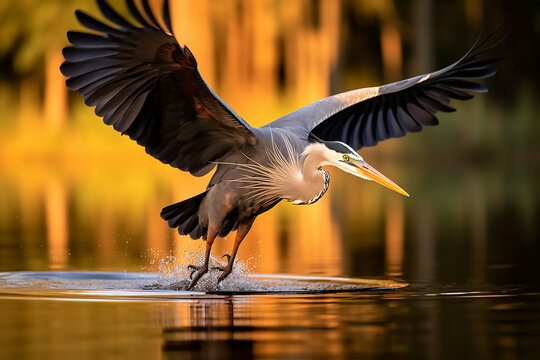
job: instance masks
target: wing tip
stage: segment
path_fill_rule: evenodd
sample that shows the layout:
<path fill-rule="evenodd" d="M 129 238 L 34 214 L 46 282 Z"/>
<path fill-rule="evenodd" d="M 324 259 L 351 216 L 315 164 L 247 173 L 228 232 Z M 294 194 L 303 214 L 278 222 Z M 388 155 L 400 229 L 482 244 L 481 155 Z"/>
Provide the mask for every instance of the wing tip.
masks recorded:
<path fill-rule="evenodd" d="M 59 69 L 63 76 L 68 77 L 72 76 L 71 75 L 67 68 L 65 67 L 67 67 L 69 63 L 66 59 L 60 66 Z M 67 86 L 67 82 L 69 79 L 66 80 L 66 84 Z M 69 89 L 69 86 L 68 87 Z"/>
<path fill-rule="evenodd" d="M 165 25 L 170 34 L 174 36 L 171 19 L 170 12 L 170 7 L 169 0 L 164 0 L 163 4 L 162 13 L 163 19 L 165 23 Z"/>

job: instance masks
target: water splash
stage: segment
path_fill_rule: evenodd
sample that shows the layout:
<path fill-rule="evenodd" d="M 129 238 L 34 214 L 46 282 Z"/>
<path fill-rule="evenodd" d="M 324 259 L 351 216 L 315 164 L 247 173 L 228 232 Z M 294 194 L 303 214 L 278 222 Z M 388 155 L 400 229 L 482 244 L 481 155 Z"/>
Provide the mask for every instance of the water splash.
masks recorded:
<path fill-rule="evenodd" d="M 253 274 L 254 262 L 237 260 L 230 275 L 218 284 L 218 279 L 222 272 L 211 267 L 226 265 L 226 260 L 210 256 L 210 269 L 193 288 L 189 289 L 191 271 L 187 264 L 201 264 L 204 256 L 203 251 L 195 252 L 185 250 L 182 256 L 182 262 L 172 251 L 165 255 L 162 250 L 151 249 L 153 259 L 149 265 L 156 269 L 156 273 L 140 272 L 105 272 L 65 271 L 0 273 L 0 296 L 24 295 L 69 297 L 75 294 L 85 297 L 142 297 L 156 298 L 186 296 L 198 296 L 206 294 L 225 294 L 229 295 L 242 294 L 315 294 L 362 291 L 373 289 L 395 289 L 406 285 L 387 280 L 369 280 L 281 275 L 261 275 Z"/>
<path fill-rule="evenodd" d="M 192 290 L 186 291 L 187 279 L 179 280 L 172 274 L 112 272 L 61 271 L 59 272 L 24 272 L 0 273 L 0 298 L 5 297 L 31 298 L 36 297 L 51 299 L 88 300 L 145 300 L 145 301 L 166 299 L 170 300 L 186 298 L 203 298 L 210 295 L 247 295 L 251 294 L 270 295 L 321 294 L 348 292 L 362 292 L 374 290 L 385 290 L 401 288 L 408 285 L 388 280 L 376 280 L 312 277 L 305 276 L 248 274 L 239 270 L 221 283 L 217 285 L 217 274 L 211 272 Z"/>
<path fill-rule="evenodd" d="M 211 255 L 209 260 L 211 264 L 208 273 L 204 275 L 192 290 L 206 292 L 235 292 L 266 291 L 263 287 L 255 281 L 250 278 L 252 271 L 249 260 L 245 262 L 237 260 L 234 265 L 232 273 L 220 283 L 217 281 L 222 272 L 211 268 L 214 266 L 226 266 L 226 261 Z M 156 282 L 145 286 L 147 290 L 174 290 L 187 291 L 189 286 L 192 270 L 188 269 L 188 264 L 184 263 L 178 264 L 176 256 L 172 255 L 163 256 L 159 261 L 158 268 L 160 276 Z M 202 254 L 192 254 L 188 259 L 189 264 L 197 264 L 203 261 Z"/>

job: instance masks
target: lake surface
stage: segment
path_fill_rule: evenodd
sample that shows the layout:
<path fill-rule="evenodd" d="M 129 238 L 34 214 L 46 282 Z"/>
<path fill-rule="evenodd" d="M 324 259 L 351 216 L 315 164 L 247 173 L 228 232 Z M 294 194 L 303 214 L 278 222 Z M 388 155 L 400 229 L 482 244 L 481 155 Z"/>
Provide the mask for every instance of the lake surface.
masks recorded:
<path fill-rule="evenodd" d="M 109 358 L 158 359 L 340 358 L 397 359 L 540 359 L 540 248 L 538 219 L 540 174 L 535 162 L 519 161 L 478 162 L 449 160 L 400 162 L 365 155 L 366 159 L 410 193 L 412 198 L 404 198 L 374 184 L 331 172 L 330 192 L 312 207 L 282 204 L 257 219 L 254 227 L 240 249 L 237 269 L 230 280 L 216 290 L 214 273 L 206 280 L 213 288 L 187 294 L 174 289 L 175 282 L 187 279 L 186 265 L 200 261 L 202 243 L 177 236 L 158 216 L 163 206 L 200 192 L 206 180 L 194 179 L 157 165 L 119 167 L 117 163 L 86 163 L 73 170 L 54 163 L 31 164 L 26 169 L 9 167 L 0 177 L 0 314 L 0 359 L 105 359 Z M 306 291 L 301 282 L 320 278 L 365 279 L 372 288 Z M 275 285 L 290 287 L 256 293 L 258 284 L 241 282 L 257 275 L 278 276 Z M 232 240 L 217 240 L 213 249 L 214 263 L 232 246 Z M 384 284 L 409 284 L 401 288 Z"/>
<path fill-rule="evenodd" d="M 361 358 L 415 358 L 534 359 L 538 357 L 538 337 L 540 333 L 540 293 L 532 293 L 531 289 L 512 287 L 468 290 L 457 286 L 446 286 L 436 293 L 414 286 L 394 290 L 386 281 L 384 287 L 338 293 L 293 293 L 230 294 L 140 289 L 146 283 L 154 283 L 160 276 L 156 274 L 120 273 L 51 272 L 0 274 L 0 304 L 2 308 L 2 358 L 60 358 L 211 359 L 286 358 L 342 359 Z M 245 279 L 232 279 L 226 287 L 242 286 L 245 291 Z M 307 280 L 288 278 L 287 287 Z"/>

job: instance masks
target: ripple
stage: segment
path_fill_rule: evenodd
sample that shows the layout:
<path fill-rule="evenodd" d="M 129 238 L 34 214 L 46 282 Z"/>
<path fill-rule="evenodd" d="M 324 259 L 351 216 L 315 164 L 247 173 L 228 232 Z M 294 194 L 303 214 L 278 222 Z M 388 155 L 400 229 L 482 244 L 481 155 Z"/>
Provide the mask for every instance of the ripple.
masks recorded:
<path fill-rule="evenodd" d="M 387 280 L 381 280 L 350 278 L 259 274 L 232 276 L 217 285 L 217 274 L 210 273 L 197 284 L 193 291 L 186 290 L 190 281 L 154 273 L 102 272 L 72 271 L 63 271 L 59 272 L 22 272 L 0 273 L 0 298 L 32 298 L 66 300 L 143 300 L 148 301 L 157 300 L 189 299 L 213 296 L 248 295 L 285 295 L 347 293 L 400 289 L 408 284 Z"/>

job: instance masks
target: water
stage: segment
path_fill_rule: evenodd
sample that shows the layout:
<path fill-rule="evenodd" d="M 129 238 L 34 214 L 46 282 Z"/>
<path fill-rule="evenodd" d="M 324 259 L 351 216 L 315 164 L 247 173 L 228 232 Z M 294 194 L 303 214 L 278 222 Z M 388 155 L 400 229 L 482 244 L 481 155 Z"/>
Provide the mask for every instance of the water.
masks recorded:
<path fill-rule="evenodd" d="M 204 299 L 206 295 L 300 295 L 304 294 L 319 295 L 338 293 L 357 293 L 369 291 L 397 290 L 408 286 L 408 284 L 387 280 L 321 277 L 262 274 L 250 274 L 232 275 L 221 283 L 217 284 L 217 276 L 206 276 L 192 289 L 188 289 L 189 278 L 173 278 L 159 274 L 152 273 L 72 272 L 26 272 L 0 273 L 0 298 L 12 298 L 31 297 L 53 299 L 83 299 L 87 296 L 90 301 L 94 298 L 107 299 L 113 301 L 120 295 L 123 299 L 144 299 L 149 301 L 156 300 L 185 298 L 189 299 L 196 298 Z"/>
<path fill-rule="evenodd" d="M 0 177 L 0 359 L 130 358 L 135 359 L 363 358 L 370 359 L 540 359 L 540 248 L 538 220 L 540 172 L 535 162 L 499 161 L 495 164 L 466 161 L 424 161 L 390 162 L 367 153 L 363 156 L 406 189 L 412 198 L 402 198 L 374 184 L 331 172 L 332 182 L 328 194 L 313 206 L 280 205 L 259 217 L 240 249 L 235 273 L 218 287 L 215 282 L 218 273 L 213 272 L 192 292 L 184 292 L 187 264 L 201 262 L 202 243 L 177 236 L 159 217 L 160 207 L 198 193 L 205 183 L 150 161 L 136 168 L 112 162 L 86 165 L 69 171 L 54 163 L 17 169 L 7 168 Z M 215 265 L 232 246 L 232 237 L 215 241 L 212 261 Z M 122 186 L 112 188 L 111 179 Z"/>
<path fill-rule="evenodd" d="M 232 280 L 232 285 L 244 290 L 248 281 L 255 290 L 251 293 L 173 291 L 165 289 L 146 289 L 147 285 L 164 280 L 164 275 L 149 273 L 81 272 L 20 272 L 0 274 L 0 304 L 3 310 L 0 325 L 9 331 L 2 331 L 2 358 L 82 358 L 188 359 L 311 358 L 317 359 L 386 358 L 407 358 L 536 359 L 538 354 L 537 343 L 540 332 L 540 294 L 523 288 L 460 289 L 456 286 L 442 287 L 438 293 L 418 287 L 378 280 L 364 281 L 357 279 L 319 279 L 312 277 L 255 276 Z M 343 288 L 327 291 L 329 284 Z M 305 286 L 319 290 L 304 293 Z"/>

